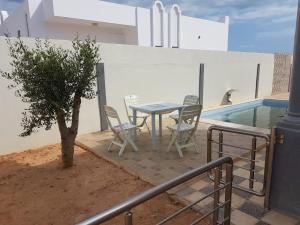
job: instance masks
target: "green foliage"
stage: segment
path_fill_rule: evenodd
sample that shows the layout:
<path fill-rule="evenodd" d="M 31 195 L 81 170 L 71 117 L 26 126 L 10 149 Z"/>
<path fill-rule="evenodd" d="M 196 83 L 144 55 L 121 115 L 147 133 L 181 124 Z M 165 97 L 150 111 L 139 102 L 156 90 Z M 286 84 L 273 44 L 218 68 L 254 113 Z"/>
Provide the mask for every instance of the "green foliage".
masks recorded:
<path fill-rule="evenodd" d="M 22 125 L 24 130 L 21 136 L 27 136 L 34 132 L 39 128 L 43 127 L 47 130 L 51 128 L 57 121 L 57 114 L 63 114 L 66 122 L 71 121 L 72 117 L 75 96 L 79 98 L 93 99 L 96 94 L 94 90 L 96 83 L 96 75 L 95 66 L 99 61 L 99 50 L 95 41 L 88 38 L 83 41 L 76 39 L 72 42 L 73 49 L 69 50 L 53 45 L 48 41 L 36 40 L 34 48 L 28 48 L 20 38 L 14 41 L 7 39 L 10 55 L 12 59 L 11 64 L 12 68 L 12 72 L 0 72 L 1 76 L 12 81 L 8 88 L 16 88 L 16 95 L 20 97 L 22 101 L 28 103 L 29 107 L 23 113 Z"/>

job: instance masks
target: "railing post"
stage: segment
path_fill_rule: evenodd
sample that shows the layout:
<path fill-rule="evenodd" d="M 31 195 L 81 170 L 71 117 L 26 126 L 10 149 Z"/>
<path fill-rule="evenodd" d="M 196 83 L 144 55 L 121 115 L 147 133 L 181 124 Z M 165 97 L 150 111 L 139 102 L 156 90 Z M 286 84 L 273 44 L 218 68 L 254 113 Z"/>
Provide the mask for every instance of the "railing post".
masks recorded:
<path fill-rule="evenodd" d="M 211 144 L 212 138 L 212 130 L 209 129 L 207 135 L 207 163 L 211 162 L 212 160 L 212 142 Z"/>
<path fill-rule="evenodd" d="M 218 225 L 219 212 L 219 208 L 220 192 L 218 191 L 217 190 L 214 194 L 214 207 L 213 220 L 213 225 Z M 220 188 L 221 170 L 222 166 L 221 166 L 214 169 L 214 191 Z M 215 210 L 216 208 L 218 210 Z"/>
<path fill-rule="evenodd" d="M 126 225 L 133 225 L 133 214 L 130 212 L 126 212 L 124 216 L 125 216 L 124 218 L 125 222 L 124 220 L 125 224 Z"/>
<path fill-rule="evenodd" d="M 204 64 L 200 64 L 199 79 L 199 104 L 203 106 L 203 101 L 204 85 Z"/>
<path fill-rule="evenodd" d="M 224 132 L 220 131 L 219 136 L 219 157 L 220 159 L 223 155 L 223 133 Z"/>
<path fill-rule="evenodd" d="M 259 91 L 259 87 L 260 75 L 260 69 L 261 65 L 259 64 L 257 64 L 257 68 L 256 81 L 255 94 L 255 98 L 258 98 Z"/>
<path fill-rule="evenodd" d="M 267 140 L 266 145 L 265 167 L 264 176 L 264 183 L 263 187 L 264 187 L 265 196 L 264 207 L 266 208 L 270 208 L 269 204 L 271 187 L 271 180 L 273 163 L 274 151 L 274 147 L 276 140 L 276 128 L 272 128 L 271 132 L 271 136 L 269 140 Z"/>
<path fill-rule="evenodd" d="M 253 189 L 254 185 L 255 169 L 256 150 L 257 146 L 257 138 L 255 137 L 253 137 L 252 140 L 251 156 L 250 169 L 250 173 L 249 188 L 252 189 Z"/>
<path fill-rule="evenodd" d="M 223 150 L 224 152 L 223 145 L 223 133 L 224 132 L 220 131 L 219 136 L 219 158 L 222 158 L 223 156 Z M 222 165 L 218 168 L 220 168 L 220 178 L 222 178 Z"/>
<path fill-rule="evenodd" d="M 225 189 L 225 200 L 224 217 L 224 225 L 230 225 L 231 217 L 231 208 L 232 190 L 233 172 L 233 168 L 232 164 L 226 164 L 226 181 L 225 183 L 226 185 L 229 184 Z"/>

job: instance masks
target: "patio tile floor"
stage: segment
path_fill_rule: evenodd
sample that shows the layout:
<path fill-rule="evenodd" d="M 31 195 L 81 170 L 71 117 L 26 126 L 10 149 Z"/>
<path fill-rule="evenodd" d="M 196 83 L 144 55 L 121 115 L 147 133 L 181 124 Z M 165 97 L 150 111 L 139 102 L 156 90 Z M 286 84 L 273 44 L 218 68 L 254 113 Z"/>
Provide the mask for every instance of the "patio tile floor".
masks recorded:
<path fill-rule="evenodd" d="M 200 153 L 196 153 L 193 148 L 187 149 L 183 153 L 184 157 L 180 158 L 174 147 L 170 152 L 165 152 L 171 137 L 167 130 L 163 130 L 164 135 L 158 138 L 158 142 L 160 149 L 155 151 L 152 148 L 150 137 L 148 133 L 143 133 L 137 137 L 136 143 L 139 148 L 139 152 L 135 152 L 128 146 L 121 157 L 119 157 L 117 148 L 110 152 L 107 152 L 107 148 L 112 138 L 111 132 L 98 132 L 80 136 L 77 140 L 77 144 L 88 149 L 97 155 L 103 158 L 148 182 L 154 185 L 159 184 L 202 165 L 206 164 L 206 135 L 209 124 L 200 123 L 197 133 L 197 143 L 200 149 Z M 232 203 L 232 224 L 235 225 L 261 225 L 265 224 L 275 225 L 279 224 L 292 225 L 300 224 L 300 220 L 284 215 L 274 211 L 266 211 L 263 207 L 263 197 L 258 197 L 233 188 Z M 208 179 L 207 175 L 203 175 L 192 180 L 169 191 L 170 194 L 177 200 L 185 204 L 188 204 L 202 197 L 212 190 L 212 182 Z M 248 188 L 249 171 L 234 167 L 234 183 Z M 236 135 L 228 135 L 224 134 L 224 140 L 231 144 L 246 147 L 250 147 L 251 143 L 251 139 Z M 194 209 L 206 214 L 212 207 L 212 198 L 209 198 L 204 201 L 197 204 Z M 254 185 L 254 189 L 259 191 L 262 186 L 263 164 L 257 166 L 256 181 Z M 235 166 L 249 167 L 249 164 L 236 159 L 234 163 Z M 264 160 L 264 148 L 257 155 L 257 159 Z M 237 150 L 228 147 L 224 147 L 225 152 L 236 153 Z M 217 146 L 213 146 L 213 150 L 216 150 Z"/>

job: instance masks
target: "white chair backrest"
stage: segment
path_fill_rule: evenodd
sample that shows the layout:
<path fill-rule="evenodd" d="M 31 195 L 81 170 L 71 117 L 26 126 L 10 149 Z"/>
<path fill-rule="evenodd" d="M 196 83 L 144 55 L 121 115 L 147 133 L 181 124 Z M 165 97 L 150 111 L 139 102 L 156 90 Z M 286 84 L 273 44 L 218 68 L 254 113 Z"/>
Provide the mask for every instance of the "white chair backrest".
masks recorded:
<path fill-rule="evenodd" d="M 195 131 L 196 130 L 198 125 L 202 109 L 202 105 L 196 104 L 198 105 L 193 105 L 187 106 L 183 108 L 180 114 L 178 125 L 178 127 L 180 127 L 182 123 L 187 123 L 194 126 Z"/>
<path fill-rule="evenodd" d="M 185 96 L 184 100 L 183 105 L 194 105 L 199 104 L 199 97 L 194 95 L 189 95 Z"/>
<path fill-rule="evenodd" d="M 128 107 L 131 105 L 137 104 L 139 103 L 139 99 L 137 95 L 129 95 L 124 97 L 124 102 L 127 115 L 130 122 L 132 122 L 131 119 L 132 113 L 130 113 L 131 111 L 132 110 Z"/>
<path fill-rule="evenodd" d="M 123 130 L 121 124 L 121 122 L 119 116 L 117 112 L 113 107 L 105 105 L 104 107 L 104 111 L 106 116 L 109 127 L 114 131 L 114 126 L 119 125 L 121 130 Z"/>

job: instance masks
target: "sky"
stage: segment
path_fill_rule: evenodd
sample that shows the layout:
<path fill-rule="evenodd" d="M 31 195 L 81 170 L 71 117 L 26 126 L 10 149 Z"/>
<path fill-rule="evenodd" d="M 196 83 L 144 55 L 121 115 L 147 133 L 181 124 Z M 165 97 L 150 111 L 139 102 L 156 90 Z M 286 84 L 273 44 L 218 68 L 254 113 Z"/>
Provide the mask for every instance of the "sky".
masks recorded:
<path fill-rule="evenodd" d="M 177 4 L 181 7 L 183 15 L 191 16 L 206 19 L 216 20 L 223 16 L 230 16 L 230 22 L 229 45 L 229 50 L 234 51 L 259 52 L 273 53 L 276 52 L 283 52 L 292 53 L 293 49 L 297 9 L 297 0 L 162 0 L 165 6 Z M 125 4 L 133 6 L 148 7 L 152 6 L 153 0 L 106 0 L 111 2 Z M 13 11 L 23 0 L 0 0 L 0 9 L 9 11 Z"/>

